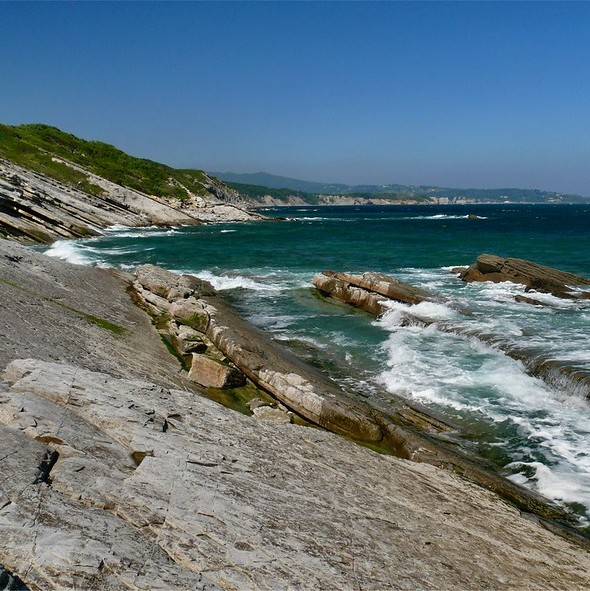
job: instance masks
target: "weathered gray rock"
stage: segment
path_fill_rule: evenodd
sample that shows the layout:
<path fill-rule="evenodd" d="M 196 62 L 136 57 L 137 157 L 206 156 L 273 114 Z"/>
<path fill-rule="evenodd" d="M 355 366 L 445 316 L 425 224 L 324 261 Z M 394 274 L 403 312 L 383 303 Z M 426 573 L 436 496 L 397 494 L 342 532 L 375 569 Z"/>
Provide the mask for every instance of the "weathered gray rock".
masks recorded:
<path fill-rule="evenodd" d="M 266 405 L 253 408 L 253 415 L 257 418 L 263 420 L 285 424 L 289 424 L 293 422 L 293 418 L 292 413 Z"/>
<path fill-rule="evenodd" d="M 386 589 L 505 590 L 585 589 L 590 586 L 590 552 L 551 533 L 489 493 L 446 471 L 379 454 L 326 432 L 301 427 L 256 421 L 182 390 L 168 390 L 142 381 L 124 380 L 70 366 L 27 360 L 11 363 L 8 384 L 0 385 L 0 563 L 32 589 L 68 591 L 79 589 L 121 590 L 308 589 L 351 591 L 361 588 L 377 591 Z M 49 450 L 58 454 L 46 481 L 37 481 L 39 465 Z"/>
<path fill-rule="evenodd" d="M 145 264 L 136 268 L 136 278 L 140 285 L 146 290 L 164 299 L 173 301 L 191 296 L 200 297 L 203 295 L 213 295 L 215 291 L 211 284 L 208 282 L 193 276 L 184 274 L 180 275 L 151 264 Z"/>
<path fill-rule="evenodd" d="M 48 361 L 69 361 L 91 370 L 104 371 L 119 377 L 146 377 L 163 384 L 198 389 L 196 385 L 185 380 L 181 373 L 181 365 L 164 346 L 148 315 L 134 303 L 128 290 L 133 277 L 124 273 L 106 269 L 70 264 L 55 258 L 46 256 L 12 241 L 0 240 L 0 322 L 2 337 L 0 349 L 0 368 L 15 358 L 31 356 Z"/>
<path fill-rule="evenodd" d="M 204 342 L 202 334 L 190 327 L 185 325 L 179 325 L 174 324 L 175 328 L 172 330 L 176 336 L 177 349 L 182 356 L 191 353 L 201 353 L 207 350 L 208 345 Z"/>
<path fill-rule="evenodd" d="M 191 367 L 188 375 L 189 379 L 205 387 L 220 388 L 234 388 L 244 385 L 246 381 L 246 377 L 240 370 L 226 362 L 219 361 L 198 353 L 193 353 Z"/>
<path fill-rule="evenodd" d="M 476 262 L 459 276 L 465 281 L 491 281 L 498 282 L 507 281 L 523 284 L 527 291 L 532 290 L 540 292 L 550 293 L 558 297 L 571 299 L 582 298 L 590 298 L 590 279 L 571 273 L 563 271 L 518 258 L 505 258 L 488 254 L 482 254 L 477 258 Z"/>

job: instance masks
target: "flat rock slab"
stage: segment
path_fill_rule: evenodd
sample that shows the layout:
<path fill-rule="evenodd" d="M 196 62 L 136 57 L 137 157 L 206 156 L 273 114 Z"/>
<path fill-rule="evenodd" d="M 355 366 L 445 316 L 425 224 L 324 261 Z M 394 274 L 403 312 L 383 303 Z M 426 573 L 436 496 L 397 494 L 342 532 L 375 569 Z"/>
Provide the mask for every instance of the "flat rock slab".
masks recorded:
<path fill-rule="evenodd" d="M 590 553 L 529 521 L 492 494 L 434 467 L 380 455 L 329 433 L 293 425 L 270 424 L 231 411 L 185 391 L 166 389 L 146 382 L 120 379 L 66 365 L 19 359 L 8 366 L 0 394 L 0 563 L 33 589 L 242 590 L 273 589 L 309 590 L 463 589 L 586 589 L 590 587 Z M 44 479 L 39 481 L 39 465 L 50 451 L 57 458 Z"/>

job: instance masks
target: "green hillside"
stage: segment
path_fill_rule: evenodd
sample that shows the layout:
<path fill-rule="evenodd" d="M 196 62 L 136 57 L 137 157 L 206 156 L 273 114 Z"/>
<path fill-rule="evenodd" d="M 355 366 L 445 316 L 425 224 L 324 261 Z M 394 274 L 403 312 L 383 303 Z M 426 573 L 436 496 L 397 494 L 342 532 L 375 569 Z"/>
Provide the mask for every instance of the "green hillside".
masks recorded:
<path fill-rule="evenodd" d="M 98 194 L 103 190 L 87 180 L 87 175 L 53 159 L 59 158 L 73 162 L 100 176 L 115 183 L 153 195 L 184 200 L 188 196 L 185 188 L 196 194 L 203 195 L 209 193 L 205 185 L 209 181 L 201 170 L 181 170 L 148 160 L 131 156 L 111 145 L 101 142 L 84 140 L 51 126 L 40 124 L 28 124 L 17 126 L 0 125 L 0 155 L 14 162 L 67 184 L 75 185 L 88 192 Z"/>

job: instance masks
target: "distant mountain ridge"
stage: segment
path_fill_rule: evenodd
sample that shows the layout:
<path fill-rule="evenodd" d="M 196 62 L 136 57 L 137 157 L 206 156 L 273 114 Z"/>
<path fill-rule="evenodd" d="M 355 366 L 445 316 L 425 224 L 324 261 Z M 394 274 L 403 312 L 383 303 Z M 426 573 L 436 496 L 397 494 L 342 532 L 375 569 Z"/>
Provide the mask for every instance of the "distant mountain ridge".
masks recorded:
<path fill-rule="evenodd" d="M 322 183 L 279 176 L 264 172 L 252 173 L 210 172 L 210 174 L 225 182 L 229 182 L 248 185 L 255 185 L 278 189 L 288 189 L 310 193 L 325 194 L 345 194 L 349 192 L 350 187 L 346 184 L 332 183 Z"/>
<path fill-rule="evenodd" d="M 525 203 L 590 203 L 590 196 L 585 196 L 533 189 L 508 188 L 488 189 L 466 188 L 450 188 L 421 185 L 417 186 L 396 184 L 378 185 L 349 185 L 341 183 L 323 183 L 290 178 L 263 172 L 253 173 L 210 172 L 210 174 L 232 185 L 245 185 L 256 186 L 256 193 L 262 198 L 264 188 L 304 192 L 313 195 L 338 195 L 371 200 L 417 200 L 421 202 L 454 203 L 498 202 Z M 308 200 L 314 203 L 319 202 L 317 198 Z M 233 186 L 239 191 L 239 186 Z"/>

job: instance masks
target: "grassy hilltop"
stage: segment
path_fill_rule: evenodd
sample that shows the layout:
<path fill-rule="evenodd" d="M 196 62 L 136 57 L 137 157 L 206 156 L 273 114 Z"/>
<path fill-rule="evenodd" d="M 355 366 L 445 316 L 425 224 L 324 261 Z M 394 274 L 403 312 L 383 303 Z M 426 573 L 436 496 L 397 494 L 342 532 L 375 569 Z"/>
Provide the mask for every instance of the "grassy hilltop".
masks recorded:
<path fill-rule="evenodd" d="M 146 159 L 131 156 L 111 145 L 101 142 L 84 140 L 51 126 L 40 124 L 28 124 L 17 126 L 0 125 L 0 156 L 32 170 L 46 175 L 66 184 L 73 184 L 92 194 L 101 194 L 102 188 L 90 182 L 85 174 L 59 161 L 59 159 L 67 160 L 115 183 L 153 195 L 183 200 L 187 197 L 187 190 L 198 195 L 204 195 L 209 192 L 206 186 L 211 182 L 208 176 L 201 170 L 191 170 L 177 169 Z"/>

